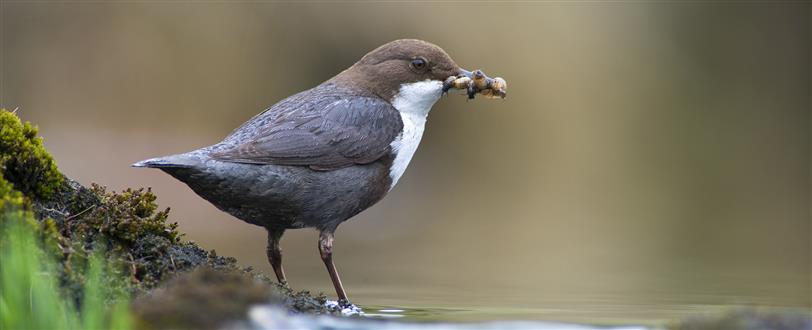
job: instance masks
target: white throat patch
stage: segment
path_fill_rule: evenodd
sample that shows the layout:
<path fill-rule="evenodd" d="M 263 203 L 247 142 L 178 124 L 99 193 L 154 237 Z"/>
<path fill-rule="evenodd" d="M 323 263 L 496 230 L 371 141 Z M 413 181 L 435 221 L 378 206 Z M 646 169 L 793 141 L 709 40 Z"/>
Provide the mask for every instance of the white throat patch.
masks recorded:
<path fill-rule="evenodd" d="M 393 188 L 405 171 L 421 140 L 425 126 L 426 118 L 433 105 L 442 96 L 442 82 L 435 80 L 426 80 L 424 81 L 401 85 L 400 90 L 390 103 L 399 111 L 403 124 L 403 131 L 393 141 L 390 145 L 391 149 L 395 156 L 389 175 L 392 181 L 390 190 Z"/>

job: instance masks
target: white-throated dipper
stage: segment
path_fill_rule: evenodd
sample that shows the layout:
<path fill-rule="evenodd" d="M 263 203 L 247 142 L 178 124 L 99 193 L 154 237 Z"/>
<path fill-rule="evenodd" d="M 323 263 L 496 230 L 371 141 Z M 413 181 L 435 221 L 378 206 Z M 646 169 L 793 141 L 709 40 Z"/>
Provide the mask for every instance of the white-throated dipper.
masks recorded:
<path fill-rule="evenodd" d="M 185 183 L 199 195 L 220 209 L 244 221 L 265 228 L 268 233 L 267 257 L 280 283 L 287 283 L 281 263 L 280 239 L 286 229 L 313 227 L 320 231 L 318 247 L 342 306 L 349 303 L 332 259 L 334 233 L 338 225 L 381 200 L 396 184 L 408 165 L 422 137 L 427 115 L 434 104 L 448 88 L 466 85 L 470 99 L 478 92 L 488 95 L 481 71 L 472 73 L 460 68 L 443 49 L 426 41 L 405 39 L 390 42 L 370 52 L 349 68 L 316 87 L 284 99 L 246 122 L 217 144 L 186 153 L 141 161 L 131 166 L 158 168 Z M 498 96 L 504 97 L 504 90 L 500 88 Z"/>

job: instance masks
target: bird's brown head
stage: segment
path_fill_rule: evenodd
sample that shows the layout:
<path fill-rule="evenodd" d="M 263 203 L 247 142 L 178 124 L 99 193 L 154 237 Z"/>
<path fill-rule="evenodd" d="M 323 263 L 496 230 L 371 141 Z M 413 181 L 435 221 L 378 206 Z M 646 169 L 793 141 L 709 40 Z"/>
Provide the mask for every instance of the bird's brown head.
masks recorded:
<path fill-rule="evenodd" d="M 435 81 L 442 82 L 450 76 L 456 76 L 463 72 L 459 67 L 443 49 L 431 43 L 414 39 L 402 39 L 387 43 L 369 52 L 350 68 L 333 78 L 338 84 L 349 82 L 371 92 L 384 99 L 391 99 L 397 92 L 402 85 L 422 81 Z"/>

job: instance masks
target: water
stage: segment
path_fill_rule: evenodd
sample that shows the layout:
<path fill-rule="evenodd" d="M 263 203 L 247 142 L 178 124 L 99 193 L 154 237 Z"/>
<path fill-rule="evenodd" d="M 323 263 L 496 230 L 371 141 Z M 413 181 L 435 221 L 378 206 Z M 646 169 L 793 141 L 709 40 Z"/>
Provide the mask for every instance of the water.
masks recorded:
<path fill-rule="evenodd" d="M 463 322 L 437 320 L 438 314 L 446 313 L 450 310 L 404 309 L 367 306 L 367 310 L 359 315 L 356 307 L 344 317 L 319 316 L 290 314 L 272 305 L 259 305 L 253 307 L 249 313 L 249 319 L 244 327 L 260 329 L 378 329 L 405 330 L 436 329 L 469 330 L 500 329 L 529 330 L 559 329 L 586 330 L 602 329 L 625 330 L 662 329 L 675 327 L 691 329 L 726 329 L 749 330 L 777 329 L 798 330 L 812 328 L 812 318 L 808 312 L 780 310 L 761 311 L 749 309 L 728 310 L 723 314 L 705 309 L 702 314 L 695 314 L 682 320 L 647 325 L 631 322 L 620 324 L 581 323 L 512 318 L 504 320 L 472 321 L 468 318 Z M 432 314 L 429 320 L 422 319 L 427 313 Z M 461 312 L 456 310 L 451 313 Z"/>
<path fill-rule="evenodd" d="M 709 293 L 702 295 L 677 295 L 653 292 L 648 295 L 601 295 L 569 292 L 556 294 L 538 295 L 516 292 L 493 292 L 477 294 L 452 290 L 435 289 L 431 292 L 398 289 L 393 287 L 384 294 L 377 294 L 363 289 L 350 292 L 352 300 L 363 309 L 364 317 L 413 322 L 481 322 L 518 320 L 556 322 L 601 326 L 643 325 L 653 327 L 701 316 L 717 316 L 740 310 L 762 309 L 781 315 L 810 317 L 812 310 L 794 305 L 791 301 L 780 301 L 755 297 L 732 296 Z"/>
<path fill-rule="evenodd" d="M 239 327 L 259 329 L 328 329 L 332 330 L 351 329 L 356 330 L 373 329 L 402 330 L 529 330 L 543 330 L 547 329 L 566 330 L 594 330 L 598 329 L 611 330 L 641 330 L 654 328 L 636 325 L 630 325 L 611 327 L 556 322 L 534 321 L 519 321 L 515 320 L 505 321 L 471 322 L 460 323 L 439 321 L 427 322 L 415 322 L 404 319 L 396 321 L 378 316 L 365 315 L 354 318 L 342 318 L 326 316 L 298 315 L 292 315 L 271 305 L 260 305 L 252 308 L 249 314 L 249 320 L 244 324 L 238 324 Z"/>

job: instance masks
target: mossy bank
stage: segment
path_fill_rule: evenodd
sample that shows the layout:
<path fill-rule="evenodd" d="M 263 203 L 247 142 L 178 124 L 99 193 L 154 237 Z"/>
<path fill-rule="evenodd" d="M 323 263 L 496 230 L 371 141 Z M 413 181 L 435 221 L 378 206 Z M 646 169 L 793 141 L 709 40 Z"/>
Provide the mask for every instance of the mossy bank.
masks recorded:
<path fill-rule="evenodd" d="M 288 288 L 278 285 L 262 274 L 238 266 L 235 259 L 216 255 L 213 251 L 207 251 L 194 243 L 184 241 L 175 223 L 171 221 L 169 208 L 160 209 L 156 203 L 157 197 L 148 189 L 141 188 L 112 192 L 99 185 L 86 187 L 66 177 L 59 171 L 55 161 L 45 148 L 35 126 L 21 121 L 15 113 L 0 109 L 0 230 L 4 230 L 10 222 L 21 222 L 37 234 L 42 249 L 59 264 L 54 271 L 64 296 L 81 303 L 89 257 L 96 251 L 103 251 L 116 269 L 106 280 L 111 286 L 128 293 L 135 298 L 133 310 L 137 324 L 142 327 L 183 327 L 215 326 L 220 322 L 243 318 L 250 305 L 275 302 L 294 312 L 333 313 L 338 311 L 324 307 L 325 297 L 313 296 L 305 292 L 295 293 Z M 228 309 L 216 304 L 184 304 L 186 300 L 213 301 L 227 294 L 229 301 Z"/>

